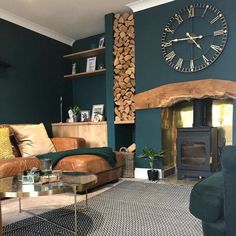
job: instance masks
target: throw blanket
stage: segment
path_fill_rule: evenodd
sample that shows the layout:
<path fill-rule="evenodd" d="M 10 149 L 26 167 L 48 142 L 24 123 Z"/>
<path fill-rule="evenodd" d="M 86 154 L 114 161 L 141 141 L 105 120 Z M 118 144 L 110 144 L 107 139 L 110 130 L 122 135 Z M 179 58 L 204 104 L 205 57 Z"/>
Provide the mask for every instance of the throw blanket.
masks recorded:
<path fill-rule="evenodd" d="M 116 158 L 115 154 L 110 147 L 102 147 L 100 148 L 82 148 L 69 150 L 65 151 L 57 152 L 46 153 L 48 154 L 37 155 L 36 157 L 40 159 L 51 159 L 53 168 L 56 165 L 59 160 L 65 157 L 75 155 L 79 155 L 88 154 L 97 155 L 101 157 L 109 163 L 111 167 L 115 167 L 116 162 Z"/>

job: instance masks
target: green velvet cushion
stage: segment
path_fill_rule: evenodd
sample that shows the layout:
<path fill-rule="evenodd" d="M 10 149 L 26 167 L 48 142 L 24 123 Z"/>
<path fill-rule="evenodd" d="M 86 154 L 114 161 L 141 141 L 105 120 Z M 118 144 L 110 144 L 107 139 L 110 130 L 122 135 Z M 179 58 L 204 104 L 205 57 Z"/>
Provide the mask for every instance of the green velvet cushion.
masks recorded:
<path fill-rule="evenodd" d="M 224 207 L 224 195 L 223 190 L 224 186 L 223 181 L 223 175 L 222 171 L 213 174 L 207 178 L 197 183 L 193 188 L 191 192 L 190 201 L 190 212 L 196 217 L 204 221 L 209 222 L 213 222 L 223 217 Z"/>
<path fill-rule="evenodd" d="M 226 230 L 225 221 L 221 219 L 222 220 L 219 220 L 213 223 L 203 222 L 202 223 L 203 230 L 204 234 L 204 236 L 226 236 Z"/>

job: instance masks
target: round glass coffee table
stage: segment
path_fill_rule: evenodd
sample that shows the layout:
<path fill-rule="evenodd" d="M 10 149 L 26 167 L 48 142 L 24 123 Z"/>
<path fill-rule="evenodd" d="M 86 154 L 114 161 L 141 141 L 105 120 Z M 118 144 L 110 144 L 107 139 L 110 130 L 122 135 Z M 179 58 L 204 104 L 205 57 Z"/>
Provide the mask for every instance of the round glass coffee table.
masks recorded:
<path fill-rule="evenodd" d="M 2 225 L 1 198 L 19 198 L 19 211 L 21 212 L 23 211 L 31 214 L 39 218 L 66 230 L 72 232 L 76 235 L 78 235 L 77 216 L 77 192 L 81 187 L 85 186 L 86 198 L 86 208 L 87 206 L 87 190 L 90 186 L 94 185 L 97 181 L 97 176 L 92 174 L 86 173 L 76 172 L 76 181 L 68 181 L 67 177 L 64 182 L 62 177 L 62 180 L 55 182 L 43 184 L 41 183 L 27 184 L 23 184 L 21 175 L 10 177 L 0 179 L 0 236 L 3 236 Z M 26 210 L 23 210 L 21 206 L 21 198 L 26 197 L 33 197 L 46 196 L 58 194 L 67 192 L 73 192 L 74 194 L 75 221 L 75 230 L 73 231 L 57 224 L 31 212 Z M 71 179 L 74 180 L 74 178 Z"/>

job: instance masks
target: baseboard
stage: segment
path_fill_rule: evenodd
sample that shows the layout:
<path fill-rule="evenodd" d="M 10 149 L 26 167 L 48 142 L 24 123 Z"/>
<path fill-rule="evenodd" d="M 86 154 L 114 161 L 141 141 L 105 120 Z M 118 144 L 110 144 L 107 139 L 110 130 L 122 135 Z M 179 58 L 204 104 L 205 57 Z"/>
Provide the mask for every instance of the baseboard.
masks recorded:
<path fill-rule="evenodd" d="M 135 178 L 142 179 L 148 179 L 147 172 L 147 170 L 150 170 L 147 168 L 135 168 Z M 163 177 L 163 170 L 161 169 L 157 169 L 159 172 L 159 178 L 162 179 Z"/>

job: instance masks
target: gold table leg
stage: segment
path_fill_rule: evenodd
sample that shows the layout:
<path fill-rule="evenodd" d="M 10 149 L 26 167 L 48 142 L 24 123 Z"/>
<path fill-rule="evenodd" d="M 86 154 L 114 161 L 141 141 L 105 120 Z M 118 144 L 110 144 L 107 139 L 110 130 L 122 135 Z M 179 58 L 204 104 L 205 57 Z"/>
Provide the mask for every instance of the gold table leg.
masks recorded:
<path fill-rule="evenodd" d="M 78 230 L 77 219 L 77 196 L 76 189 L 76 185 L 73 186 L 74 192 L 74 209 L 75 213 L 74 211 L 75 217 L 74 216 L 75 223 L 75 236 L 79 235 L 78 234 Z"/>
<path fill-rule="evenodd" d="M 19 202 L 19 213 L 23 212 L 22 211 L 21 198 L 21 197 L 18 198 Z"/>
<path fill-rule="evenodd" d="M 2 223 L 2 216 L 1 203 L 1 198 L 0 200 L 0 236 L 3 236 L 3 232 Z"/>

